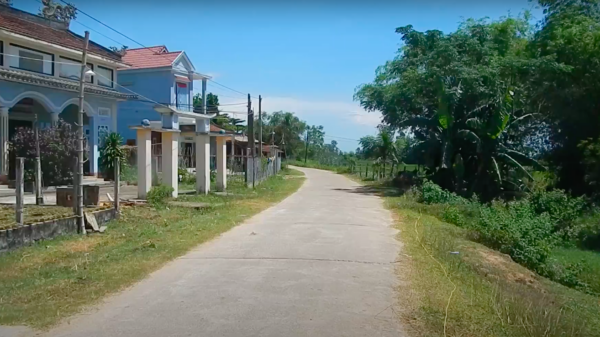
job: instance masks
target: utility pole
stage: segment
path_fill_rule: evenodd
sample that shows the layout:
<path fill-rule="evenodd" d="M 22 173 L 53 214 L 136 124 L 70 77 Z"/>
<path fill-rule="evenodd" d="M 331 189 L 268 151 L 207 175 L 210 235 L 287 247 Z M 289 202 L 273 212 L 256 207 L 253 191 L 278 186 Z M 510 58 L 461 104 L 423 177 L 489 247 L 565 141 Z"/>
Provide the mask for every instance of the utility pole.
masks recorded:
<path fill-rule="evenodd" d="M 263 153 L 263 141 L 262 132 L 263 128 L 262 123 L 263 125 L 262 114 L 262 97 L 263 96 L 259 95 L 259 132 L 260 148 L 259 153 L 260 151 L 260 157 L 262 161 Z"/>
<path fill-rule="evenodd" d="M 307 130 L 306 133 L 306 140 L 305 157 L 305 165 L 307 162 L 308 149 L 309 139 L 309 130 Z"/>
<path fill-rule="evenodd" d="M 83 124 L 84 116 L 84 88 L 87 59 L 87 52 L 89 41 L 89 31 L 85 31 L 84 45 L 82 53 L 81 68 L 79 82 L 79 98 L 78 102 L 79 108 L 77 128 L 78 132 L 77 169 L 77 200 L 76 213 L 79 229 L 82 234 L 86 234 L 83 210 L 83 172 L 84 138 Z M 91 130 L 92 134 L 95 130 Z"/>
<path fill-rule="evenodd" d="M 251 107 L 251 97 L 248 93 L 248 123 L 247 121 L 248 127 L 248 141 L 250 148 L 251 161 L 252 169 L 252 185 L 254 189 L 254 185 L 255 187 L 256 169 L 255 159 L 256 157 L 256 150 L 254 132 L 254 113 Z"/>

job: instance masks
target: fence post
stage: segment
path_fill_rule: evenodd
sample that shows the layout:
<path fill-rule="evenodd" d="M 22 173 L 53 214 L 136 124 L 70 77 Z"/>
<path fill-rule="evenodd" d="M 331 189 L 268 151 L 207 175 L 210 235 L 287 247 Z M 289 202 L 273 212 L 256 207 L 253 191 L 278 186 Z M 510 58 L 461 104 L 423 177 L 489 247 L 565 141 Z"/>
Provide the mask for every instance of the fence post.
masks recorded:
<path fill-rule="evenodd" d="M 17 158 L 16 177 L 16 208 L 15 206 L 16 213 L 16 221 L 19 227 L 23 225 L 23 220 L 24 186 L 24 158 L 22 157 Z"/>
<path fill-rule="evenodd" d="M 120 201 L 119 197 L 120 191 L 120 162 L 119 158 L 115 158 L 114 177 L 114 202 L 115 216 L 117 220 L 120 216 Z"/>
<path fill-rule="evenodd" d="M 39 156 L 38 155 L 35 159 L 35 175 L 36 201 L 36 205 L 43 205 L 44 203 L 42 192 L 42 176 L 41 165 L 41 161 Z"/>
<path fill-rule="evenodd" d="M 365 177 L 366 178 L 368 178 L 368 168 L 369 168 L 368 164 L 366 164 Z"/>

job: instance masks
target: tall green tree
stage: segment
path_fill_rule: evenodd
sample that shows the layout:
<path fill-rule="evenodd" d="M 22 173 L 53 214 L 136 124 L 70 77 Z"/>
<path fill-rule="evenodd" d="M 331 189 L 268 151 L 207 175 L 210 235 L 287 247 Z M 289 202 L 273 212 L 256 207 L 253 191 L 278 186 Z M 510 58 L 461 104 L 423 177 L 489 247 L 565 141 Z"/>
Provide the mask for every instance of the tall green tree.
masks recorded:
<path fill-rule="evenodd" d="M 550 127 L 550 146 L 552 150 L 548 159 L 553 168 L 557 170 L 560 187 L 578 194 L 590 194 L 599 192 L 598 186 L 588 184 L 584 177 L 592 173 L 586 170 L 586 146 L 579 146 L 589 139 L 595 143 L 600 137 L 600 100 L 596 97 L 600 91 L 600 30 L 600 10 L 597 0 L 540 0 L 540 4 L 544 9 L 546 14 L 529 48 L 532 56 L 542 59 L 556 62 L 557 66 L 538 73 L 532 80 L 531 87 L 537 89 L 536 94 L 532 96 L 532 105 L 538 106 L 540 113 L 544 114 Z"/>
<path fill-rule="evenodd" d="M 446 34 L 436 30 L 421 32 L 414 30 L 412 26 L 399 27 L 396 31 L 402 36 L 403 46 L 393 60 L 378 68 L 374 82 L 361 86 L 354 96 L 366 110 L 382 112 L 384 124 L 399 130 L 409 129 L 415 140 L 412 151 L 420 164 L 424 164 L 432 179 L 445 188 L 466 193 L 470 190 L 464 186 L 475 186 L 474 192 L 489 190 L 499 191 L 519 184 L 505 184 L 502 180 L 494 179 L 493 169 L 478 151 L 476 139 L 481 139 L 477 132 L 493 135 L 495 140 L 502 134 L 502 141 L 487 142 L 495 147 L 490 153 L 496 153 L 500 145 L 511 151 L 523 152 L 532 141 L 534 126 L 544 123 L 536 118 L 520 118 L 533 115 L 528 98 L 533 91 L 528 80 L 546 61 L 530 57 L 527 47 L 534 32 L 526 16 L 522 18 L 505 18 L 497 22 L 466 20 L 455 33 Z M 528 174 L 520 170 L 530 158 L 525 155 L 514 161 L 503 161 L 497 171 L 506 172 L 505 177 L 517 180 Z M 475 120 L 496 130 L 486 131 L 468 125 Z M 519 120 L 518 127 L 504 130 L 512 120 Z"/>

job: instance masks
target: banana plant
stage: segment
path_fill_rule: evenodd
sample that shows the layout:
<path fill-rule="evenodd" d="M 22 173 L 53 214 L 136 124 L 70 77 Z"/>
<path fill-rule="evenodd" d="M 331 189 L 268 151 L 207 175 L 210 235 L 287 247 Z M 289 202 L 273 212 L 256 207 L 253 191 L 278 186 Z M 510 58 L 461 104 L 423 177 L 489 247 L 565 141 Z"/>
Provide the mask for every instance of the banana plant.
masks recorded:
<path fill-rule="evenodd" d="M 476 151 L 475 158 L 477 162 L 477 167 L 475 178 L 470 187 L 471 192 L 476 190 L 483 174 L 488 173 L 502 189 L 503 183 L 507 183 L 513 186 L 523 185 L 509 179 L 508 175 L 503 176 L 502 172 L 514 169 L 533 180 L 533 178 L 526 167 L 530 166 L 542 170 L 546 170 L 539 162 L 523 153 L 510 148 L 508 137 L 511 127 L 528 118 L 532 118 L 536 114 L 526 114 L 519 117 L 514 117 L 522 114 L 521 110 L 508 112 L 512 104 L 513 91 L 508 90 L 503 103 L 496 106 L 492 109 L 481 115 L 469 118 L 466 122 L 468 129 L 460 132 L 475 145 Z"/>

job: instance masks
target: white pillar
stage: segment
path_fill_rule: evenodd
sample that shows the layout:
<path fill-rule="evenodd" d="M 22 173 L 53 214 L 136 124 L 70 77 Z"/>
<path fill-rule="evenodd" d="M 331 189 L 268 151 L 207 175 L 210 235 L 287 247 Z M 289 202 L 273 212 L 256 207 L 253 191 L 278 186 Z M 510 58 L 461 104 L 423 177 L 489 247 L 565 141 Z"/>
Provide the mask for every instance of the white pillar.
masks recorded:
<path fill-rule="evenodd" d="M 178 161 L 179 139 L 179 134 L 176 132 L 162 132 L 162 178 L 164 184 L 173 188 L 172 197 L 175 198 L 178 196 Z"/>
<path fill-rule="evenodd" d="M 59 119 L 59 112 L 51 112 L 51 124 L 54 126 L 58 123 Z"/>
<path fill-rule="evenodd" d="M 227 160 L 226 151 L 226 137 L 216 137 L 216 161 L 217 175 L 216 180 L 217 186 L 217 190 L 222 191 L 226 190 L 227 184 L 227 180 L 226 176 L 227 176 L 226 170 L 227 166 L 226 164 Z"/>
<path fill-rule="evenodd" d="M 151 129 L 137 129 L 137 146 L 138 154 L 137 152 L 138 188 L 138 199 L 145 199 L 152 185 L 151 158 Z"/>
<path fill-rule="evenodd" d="M 8 156 L 9 118 L 9 107 L 0 107 L 0 176 L 8 175 Z"/>
<path fill-rule="evenodd" d="M 196 192 L 206 194 L 210 191 L 210 136 L 207 134 L 197 133 L 196 136 Z"/>

